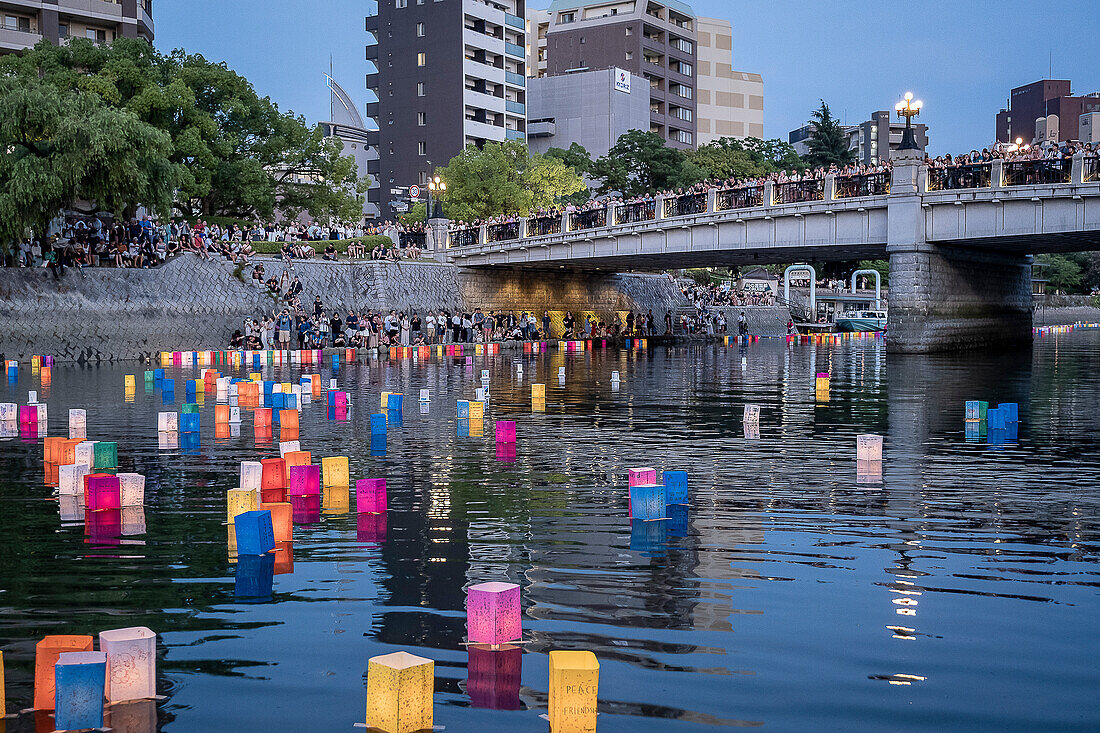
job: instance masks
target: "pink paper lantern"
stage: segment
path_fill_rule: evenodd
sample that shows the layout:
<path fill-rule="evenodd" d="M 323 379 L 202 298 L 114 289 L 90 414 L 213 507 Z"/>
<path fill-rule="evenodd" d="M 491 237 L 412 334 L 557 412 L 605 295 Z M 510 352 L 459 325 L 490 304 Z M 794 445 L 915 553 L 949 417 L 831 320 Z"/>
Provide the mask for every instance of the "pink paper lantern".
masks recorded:
<path fill-rule="evenodd" d="M 468 587 L 467 607 L 468 635 L 470 642 L 496 645 L 519 640 L 522 634 L 520 599 L 520 587 L 515 584 L 499 582 L 490 582 Z"/>
<path fill-rule="evenodd" d="M 516 443 L 506 443 L 498 442 L 496 445 L 496 460 L 503 462 L 514 463 L 517 458 Z"/>
<path fill-rule="evenodd" d="M 514 421 L 506 421 L 498 420 L 495 424 L 495 434 L 497 443 L 510 443 L 514 444 L 516 441 L 516 425 Z"/>
<path fill-rule="evenodd" d="M 121 509 L 121 487 L 120 480 L 117 476 L 102 474 L 96 474 L 86 476 L 85 489 L 85 501 L 87 510 L 93 512 L 108 509 Z"/>
<path fill-rule="evenodd" d="M 356 482 L 356 494 L 357 514 L 367 513 L 377 514 L 386 512 L 388 507 L 387 496 L 386 479 L 361 479 Z"/>
<path fill-rule="evenodd" d="M 38 422 L 38 409 L 37 405 L 24 405 L 19 407 L 19 421 L 21 425 L 24 425 Z"/>
<path fill-rule="evenodd" d="M 628 469 L 628 486 L 645 485 L 654 485 L 658 483 L 655 469 L 647 467 Z"/>
<path fill-rule="evenodd" d="M 338 408 L 346 408 L 347 404 L 347 393 L 342 391 L 335 394 L 335 406 Z"/>
<path fill-rule="evenodd" d="M 387 530 L 387 514 L 379 514 L 361 513 L 357 515 L 357 541 L 362 542 L 378 543 L 385 542 Z"/>
<path fill-rule="evenodd" d="M 288 495 L 299 496 L 320 496 L 320 465 L 296 465 L 289 468 L 289 482 Z"/>

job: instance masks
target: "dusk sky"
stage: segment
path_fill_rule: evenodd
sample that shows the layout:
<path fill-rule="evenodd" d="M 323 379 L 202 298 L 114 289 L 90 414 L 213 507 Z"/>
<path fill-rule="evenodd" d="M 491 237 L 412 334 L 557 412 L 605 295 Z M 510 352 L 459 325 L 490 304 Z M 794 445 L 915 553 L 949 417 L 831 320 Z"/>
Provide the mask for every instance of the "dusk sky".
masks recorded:
<path fill-rule="evenodd" d="M 858 123 L 878 109 L 890 109 L 905 91 L 912 90 L 926 105 L 919 121 L 929 124 L 930 153 L 961 152 L 993 142 L 995 113 L 1005 104 L 1010 88 L 1050 76 L 1072 80 L 1074 94 L 1100 93 L 1100 48 L 1095 39 L 1100 23 L 1100 1 L 1045 0 L 1041 3 L 1012 0 L 937 0 L 909 3 L 771 0 L 761 3 L 735 3 L 728 0 L 695 0 L 691 3 L 698 15 L 730 19 L 734 30 L 734 69 L 762 73 L 765 83 L 765 135 L 785 139 L 788 132 L 804 123 L 822 97 L 845 122 Z M 328 71 L 331 54 L 335 78 L 361 105 L 367 102 L 364 16 L 372 3 L 354 0 L 161 0 L 155 4 L 156 46 L 164 51 L 179 47 L 227 64 L 252 81 L 258 92 L 314 122 L 328 118 L 328 98 L 322 74 Z M 533 0 L 531 6 L 546 7 L 550 0 Z"/>

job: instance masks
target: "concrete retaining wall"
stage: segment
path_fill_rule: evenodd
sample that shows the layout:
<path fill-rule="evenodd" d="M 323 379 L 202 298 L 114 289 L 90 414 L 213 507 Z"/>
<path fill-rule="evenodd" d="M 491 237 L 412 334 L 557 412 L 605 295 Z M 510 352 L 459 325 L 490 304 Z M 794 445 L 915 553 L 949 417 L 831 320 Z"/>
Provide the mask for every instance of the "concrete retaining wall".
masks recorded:
<path fill-rule="evenodd" d="M 50 354 L 60 361 L 94 362 L 139 359 L 158 351 L 222 348 L 245 318 L 261 316 L 281 307 L 263 286 L 250 279 L 250 269 L 235 274 L 234 266 L 222 259 L 202 260 L 188 253 L 152 270 L 120 270 L 109 268 L 68 269 L 57 282 L 47 269 L 0 269 L 0 352 L 7 358 L 28 360 L 32 354 Z M 585 314 L 610 322 L 629 311 L 653 313 L 663 334 L 664 313 L 694 312 L 692 307 L 668 277 L 655 275 L 594 275 L 520 271 L 463 270 L 447 264 L 413 263 L 295 261 L 289 276 L 301 279 L 305 303 L 320 294 L 327 310 L 448 310 L 467 309 L 533 311 L 541 322 L 542 311 L 551 310 L 555 331 L 560 334 L 562 314 L 568 310 L 583 319 Z M 281 277 L 284 266 L 280 260 L 262 259 L 268 277 Z M 771 325 L 774 316 L 752 315 L 749 322 Z"/>

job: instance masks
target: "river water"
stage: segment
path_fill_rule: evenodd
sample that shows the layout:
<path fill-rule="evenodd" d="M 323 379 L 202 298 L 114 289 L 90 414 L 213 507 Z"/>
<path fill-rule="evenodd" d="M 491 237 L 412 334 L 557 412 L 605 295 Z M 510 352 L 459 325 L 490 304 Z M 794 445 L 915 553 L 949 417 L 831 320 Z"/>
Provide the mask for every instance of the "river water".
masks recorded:
<path fill-rule="evenodd" d="M 115 715 L 115 728 L 134 731 L 353 731 L 363 721 L 368 657 L 403 650 L 435 660 L 435 723 L 449 731 L 547 731 L 548 652 L 557 648 L 594 651 L 599 660 L 599 731 L 685 731 L 751 726 L 772 730 L 1095 730 L 1100 727 L 1100 329 L 1045 336 L 1029 352 L 887 357 L 881 340 L 346 363 L 336 376 L 354 404 L 347 421 L 332 420 L 323 402 L 306 406 L 301 415 L 301 445 L 320 456 L 349 455 L 352 479 L 386 477 L 390 511 L 382 519 L 358 519 L 337 493 L 297 514 L 290 553 L 281 552 L 269 599 L 240 596 L 225 523 L 225 491 L 238 485 L 238 463 L 278 453 L 276 443 L 256 439 L 249 410 L 239 435 L 216 435 L 208 395 L 199 445 L 160 449 L 156 412 L 179 408 L 194 368 L 168 368 L 178 380 L 173 408 L 158 390 L 145 391 L 140 370 L 133 401 L 126 401 L 122 377 L 140 367 L 57 367 L 46 390 L 25 366 L 3 400 L 25 402 L 31 388 L 49 402 L 51 434 L 65 434 L 67 409 L 84 406 L 90 439 L 118 440 L 120 468 L 148 476 L 144 515 L 124 517 L 120 539 L 68 514 L 44 483 L 41 441 L 0 441 L 0 648 L 5 654 L 9 714 L 32 705 L 34 643 L 45 634 L 97 634 L 99 630 L 144 624 L 158 633 L 158 691 L 165 697 Z M 465 646 L 465 586 L 498 579 L 522 585 L 524 650 L 471 663 Z M 691 506 L 667 521 L 630 523 L 625 472 L 635 465 L 688 471 Z M 1018 402 L 1017 440 L 993 443 L 964 431 L 964 401 Z M 381 456 L 369 434 L 380 390 L 410 394 Z M 878 432 L 885 438 L 881 481 L 856 477 L 855 435 Z M 483 434 L 456 420 L 455 400 L 472 398 L 483 367 L 492 373 Z M 516 420 L 515 461 L 499 459 L 493 440 L 493 420 Z M 0 731 L 52 730 L 44 714 L 0 720 Z M 759 439 L 744 437 L 742 406 L 762 406 Z M 531 382 L 545 382 L 546 412 L 532 412 Z M 265 367 L 265 376 L 296 380 L 299 367 Z M 828 398 L 814 393 L 814 373 L 830 372 Z M 428 387 L 433 401 L 423 414 L 414 397 Z"/>

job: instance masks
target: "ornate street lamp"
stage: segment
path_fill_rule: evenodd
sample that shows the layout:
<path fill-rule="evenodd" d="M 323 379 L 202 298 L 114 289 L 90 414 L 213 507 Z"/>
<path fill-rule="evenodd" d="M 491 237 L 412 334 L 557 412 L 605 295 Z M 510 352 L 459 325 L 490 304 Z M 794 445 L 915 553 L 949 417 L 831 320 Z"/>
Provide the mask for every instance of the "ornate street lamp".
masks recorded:
<path fill-rule="evenodd" d="M 432 192 L 439 191 L 439 198 L 446 192 L 446 185 L 438 175 L 429 180 L 428 187 L 428 198 L 426 211 L 428 218 L 443 218 L 443 214 L 441 202 L 438 197 L 435 202 L 435 209 L 432 208 Z"/>
<path fill-rule="evenodd" d="M 922 101 L 913 99 L 914 95 L 908 91 L 904 96 L 903 100 L 898 102 L 895 106 L 898 118 L 905 117 L 906 125 L 899 148 L 901 150 L 920 150 L 915 140 L 915 135 L 912 126 L 911 121 L 913 117 L 918 116 L 923 105 Z"/>

